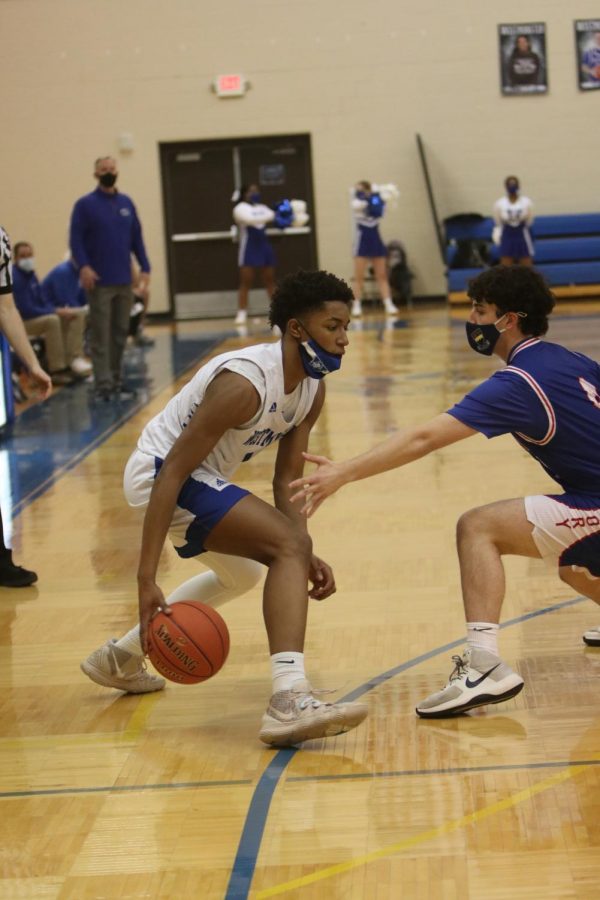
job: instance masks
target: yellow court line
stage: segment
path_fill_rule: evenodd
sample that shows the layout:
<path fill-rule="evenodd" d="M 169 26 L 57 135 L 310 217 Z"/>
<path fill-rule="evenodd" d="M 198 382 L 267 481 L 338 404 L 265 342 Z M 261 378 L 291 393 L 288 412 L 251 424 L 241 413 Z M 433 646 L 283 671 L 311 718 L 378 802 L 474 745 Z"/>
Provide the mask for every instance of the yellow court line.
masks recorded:
<path fill-rule="evenodd" d="M 254 896 L 256 900 L 276 896 L 296 888 L 300 888 L 355 869 L 381 858 L 393 855 L 407 849 L 453 832 L 463 827 L 483 820 L 495 814 L 513 807 L 553 787 L 574 777 L 589 768 L 589 766 L 573 766 L 504 799 L 481 809 L 440 826 L 428 830 L 399 842 L 356 858 L 345 863 L 341 863 L 258 892 Z"/>

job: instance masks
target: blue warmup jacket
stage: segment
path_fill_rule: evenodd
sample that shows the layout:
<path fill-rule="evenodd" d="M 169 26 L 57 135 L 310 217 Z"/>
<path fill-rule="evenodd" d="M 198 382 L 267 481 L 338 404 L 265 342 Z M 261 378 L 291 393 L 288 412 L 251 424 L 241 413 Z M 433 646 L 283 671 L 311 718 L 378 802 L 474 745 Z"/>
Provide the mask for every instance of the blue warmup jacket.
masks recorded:
<path fill-rule="evenodd" d="M 71 307 L 78 308 L 86 305 L 87 299 L 84 291 L 79 282 L 79 273 L 72 263 L 67 260 L 54 267 L 43 279 L 40 286 L 43 295 L 55 308 L 64 307 Z"/>
<path fill-rule="evenodd" d="M 12 269 L 13 291 L 15 303 L 23 319 L 27 320 L 55 313 L 55 307 L 43 294 L 35 272 L 24 272 L 15 265 Z"/>
<path fill-rule="evenodd" d="M 99 188 L 76 201 L 72 214 L 70 230 L 70 246 L 73 257 L 78 267 L 89 265 L 100 275 L 98 286 L 131 285 L 131 254 L 134 254 L 143 272 L 149 273 L 150 265 L 144 246 L 141 227 L 134 204 L 128 196 L 119 192 L 109 193 Z"/>

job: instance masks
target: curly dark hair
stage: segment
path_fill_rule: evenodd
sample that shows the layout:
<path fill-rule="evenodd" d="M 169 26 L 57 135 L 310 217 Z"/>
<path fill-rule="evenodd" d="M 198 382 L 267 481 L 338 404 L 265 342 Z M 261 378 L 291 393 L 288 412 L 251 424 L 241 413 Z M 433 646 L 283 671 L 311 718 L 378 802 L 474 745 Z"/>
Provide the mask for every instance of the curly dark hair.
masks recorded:
<path fill-rule="evenodd" d="M 322 308 L 326 301 L 340 301 L 350 305 L 354 298 L 351 289 L 345 281 L 325 271 L 300 271 L 286 276 L 278 285 L 272 297 L 269 312 L 269 321 L 272 327 L 277 325 L 284 333 L 289 319 L 301 317 L 305 314 Z"/>
<path fill-rule="evenodd" d="M 531 267 L 520 265 L 496 265 L 484 271 L 469 282 L 467 292 L 470 299 L 474 301 L 482 301 L 495 305 L 500 313 L 513 312 L 521 312 L 526 315 L 518 321 L 523 334 L 537 336 L 545 334 L 548 329 L 548 317 L 555 305 L 555 298 L 542 276 Z"/>

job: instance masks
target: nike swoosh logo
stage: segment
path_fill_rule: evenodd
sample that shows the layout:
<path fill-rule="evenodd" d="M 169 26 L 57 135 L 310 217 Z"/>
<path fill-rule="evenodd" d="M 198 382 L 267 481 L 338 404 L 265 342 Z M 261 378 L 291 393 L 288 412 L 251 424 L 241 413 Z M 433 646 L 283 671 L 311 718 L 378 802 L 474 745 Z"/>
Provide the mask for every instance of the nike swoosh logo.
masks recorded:
<path fill-rule="evenodd" d="M 290 660 L 279 660 L 278 662 L 286 664 L 294 664 L 294 660 L 292 659 Z"/>
<path fill-rule="evenodd" d="M 481 675 L 477 680 L 471 681 L 467 675 L 466 685 L 469 689 L 477 686 L 481 683 L 494 671 L 499 667 L 500 663 L 498 663 L 488 671 Z"/>

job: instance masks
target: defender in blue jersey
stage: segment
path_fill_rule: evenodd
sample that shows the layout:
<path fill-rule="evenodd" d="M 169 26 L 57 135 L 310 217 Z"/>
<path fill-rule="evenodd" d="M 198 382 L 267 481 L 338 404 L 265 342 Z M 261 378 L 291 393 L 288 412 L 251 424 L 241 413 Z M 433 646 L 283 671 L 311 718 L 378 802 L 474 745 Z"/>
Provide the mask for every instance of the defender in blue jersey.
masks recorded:
<path fill-rule="evenodd" d="M 341 485 L 398 467 L 479 432 L 490 438 L 511 432 L 519 444 L 539 462 L 563 489 L 562 493 L 501 501 L 465 512 L 457 524 L 457 542 L 467 626 L 467 647 L 462 656 L 453 657 L 455 668 L 446 687 L 418 704 L 417 713 L 423 717 L 446 717 L 515 696 L 523 687 L 523 679 L 499 658 L 497 643 L 498 624 L 504 593 L 503 555 L 518 555 L 555 561 L 560 578 L 580 593 L 600 604 L 600 365 L 588 357 L 539 338 L 546 333 L 555 299 L 539 274 L 527 266 L 495 266 L 473 280 L 468 290 L 474 306 L 466 326 L 468 340 L 473 349 L 485 355 L 495 354 L 508 363 L 449 410 L 424 424 L 400 433 L 354 459 L 335 464 L 323 457 L 305 456 L 320 468 L 290 485 L 298 490 L 292 499 L 305 498 L 304 513 L 309 515 Z M 600 646 L 600 629 L 592 629 L 583 636 L 586 643 Z"/>

